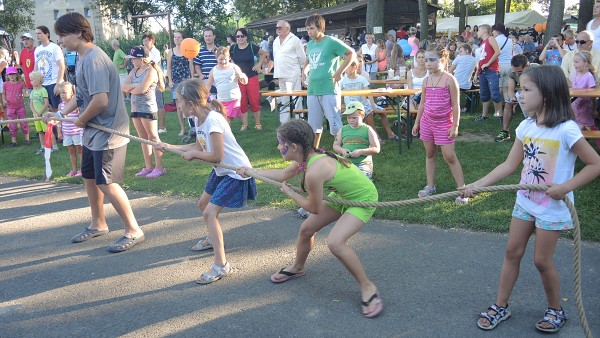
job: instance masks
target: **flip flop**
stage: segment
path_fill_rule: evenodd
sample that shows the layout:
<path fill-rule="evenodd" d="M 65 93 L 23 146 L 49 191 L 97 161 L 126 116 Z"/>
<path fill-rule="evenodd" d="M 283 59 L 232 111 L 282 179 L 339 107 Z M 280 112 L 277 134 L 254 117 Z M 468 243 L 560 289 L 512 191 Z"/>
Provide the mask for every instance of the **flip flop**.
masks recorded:
<path fill-rule="evenodd" d="M 125 251 L 140 243 L 144 241 L 145 237 L 143 234 L 142 236 L 138 237 L 134 237 L 130 238 L 125 236 L 122 237 L 116 242 L 112 245 L 107 248 L 108 251 L 112 253 L 117 253 Z"/>
<path fill-rule="evenodd" d="M 71 238 L 71 242 L 74 243 L 80 243 L 86 241 L 95 237 L 101 236 L 108 233 L 109 232 L 108 228 L 107 230 L 100 230 L 85 228 L 85 229 L 76 235 Z"/>
<path fill-rule="evenodd" d="M 286 268 L 282 268 L 279 272 L 275 274 L 270 277 L 271 282 L 276 283 L 281 283 L 286 282 L 293 279 L 301 277 L 305 275 L 305 271 L 294 273 L 283 270 Z M 286 276 L 277 280 L 275 277 L 276 274 L 282 274 Z"/>
<path fill-rule="evenodd" d="M 370 297 L 368 301 L 364 302 L 361 298 L 361 305 L 367 307 L 377 298 L 378 302 L 376 306 L 371 312 L 367 313 L 363 313 L 363 316 L 367 318 L 373 318 L 377 316 L 382 312 L 383 308 L 383 304 L 380 297 L 379 292 L 378 290 L 377 292 Z"/>

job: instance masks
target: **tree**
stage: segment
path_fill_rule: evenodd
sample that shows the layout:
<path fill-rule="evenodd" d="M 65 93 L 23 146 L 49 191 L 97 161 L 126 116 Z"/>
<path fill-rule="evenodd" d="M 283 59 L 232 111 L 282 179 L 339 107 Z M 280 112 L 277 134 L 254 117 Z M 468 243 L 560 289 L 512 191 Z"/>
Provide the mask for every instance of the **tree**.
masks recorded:
<path fill-rule="evenodd" d="M 578 27 L 578 31 L 586 30 L 586 26 L 589 21 L 593 19 L 593 8 L 594 4 L 592 1 L 586 0 L 580 0 L 579 6 Z"/>
<path fill-rule="evenodd" d="M 9 34 L 13 37 L 20 32 L 34 28 L 34 22 L 32 18 L 33 14 L 35 11 L 35 4 L 33 0 L 4 0 L 4 10 L 0 12 L 0 26 Z M 14 49 L 14 41 L 10 38 L 9 48 Z"/>
<path fill-rule="evenodd" d="M 131 16 L 147 14 L 153 14 L 159 12 L 162 4 L 157 0 L 138 1 L 136 0 L 97 0 L 93 4 L 93 8 L 99 8 L 103 16 L 113 20 L 116 19 L 120 19 L 128 23 L 133 29 L 135 35 L 142 35 L 145 29 L 148 18 L 138 19 L 132 19 Z"/>
<path fill-rule="evenodd" d="M 227 34 L 231 34 L 231 28 L 232 13 L 227 13 L 226 8 L 230 4 L 229 1 L 218 2 L 213 0 L 173 0 L 167 6 L 167 10 L 173 12 L 178 13 L 174 20 L 174 24 L 177 29 L 182 30 L 186 36 L 192 36 L 199 40 L 202 35 L 202 30 L 207 27 L 213 28 L 219 40 L 224 40 Z"/>
<path fill-rule="evenodd" d="M 505 7 L 505 1 L 503 0 L 498 0 L 497 2 L 496 0 L 495 13 L 495 23 L 504 23 L 505 19 L 505 11 L 504 13 Z"/>
<path fill-rule="evenodd" d="M 419 9 L 420 23 L 420 28 L 421 36 L 420 40 L 427 40 L 428 38 L 429 27 L 428 8 L 428 4 L 427 0 L 418 0 Z"/>
<path fill-rule="evenodd" d="M 561 32 L 562 25 L 565 6 L 565 0 L 552 0 L 549 9 L 549 13 L 547 23 L 546 31 L 544 35 L 544 44 L 548 43 L 551 37 Z"/>
<path fill-rule="evenodd" d="M 384 24 L 385 0 L 367 0 L 367 11 L 366 16 L 367 32 L 373 32 L 373 27 L 379 26 L 383 28 Z M 386 32 L 382 32 L 383 34 L 377 34 L 376 38 L 381 38 L 385 39 L 388 37 L 382 36 Z"/>

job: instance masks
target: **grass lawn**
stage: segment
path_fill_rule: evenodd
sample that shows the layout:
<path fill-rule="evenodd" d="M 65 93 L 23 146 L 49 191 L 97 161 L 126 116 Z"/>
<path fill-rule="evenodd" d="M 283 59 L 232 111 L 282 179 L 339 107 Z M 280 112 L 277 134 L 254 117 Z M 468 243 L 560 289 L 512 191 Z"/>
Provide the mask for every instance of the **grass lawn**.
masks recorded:
<path fill-rule="evenodd" d="M 481 194 L 466 206 L 458 206 L 451 200 L 414 206 L 391 208 L 379 208 L 374 217 L 414 223 L 430 224 L 443 228 L 461 228 L 478 231 L 507 232 L 515 199 L 515 192 Z M 410 150 L 404 148 L 402 156 L 398 154 L 398 143 L 388 142 L 382 145 L 382 152 L 374 157 L 375 167 L 374 182 L 378 189 L 381 201 L 395 201 L 415 198 L 418 191 L 426 184 L 425 169 L 425 153 L 421 142 L 416 138 Z M 186 161 L 173 154 L 165 154 L 164 161 L 169 173 L 156 180 L 134 177 L 135 173 L 144 165 L 139 144 L 131 142 L 128 151 L 124 188 L 158 194 L 197 197 L 201 195 L 211 167 L 203 163 Z M 485 122 L 474 122 L 473 118 L 480 114 L 480 106 L 475 115 L 465 114 L 461 117 L 460 136 L 456 144 L 456 152 L 463 167 L 466 183 L 472 182 L 485 175 L 505 159 L 513 142 L 496 143 L 492 140 L 501 128 L 498 118 L 491 117 Z M 263 168 L 283 168 L 286 164 L 276 149 L 277 143 L 275 131 L 279 123 L 277 114 L 268 111 L 266 103 L 262 111 L 263 132 L 255 131 L 252 116 L 248 132 L 238 132 L 242 121 L 236 120 L 231 124 L 236 138 L 248 155 L 254 167 Z M 44 156 L 35 155 L 38 140 L 34 139 L 31 146 L 22 146 L 23 135 L 19 134 L 18 142 L 21 146 L 9 149 L 5 143 L 0 149 L 0 174 L 31 179 L 44 179 Z M 599 179 L 575 192 L 575 198 L 581 224 L 583 239 L 600 242 L 600 216 L 598 199 L 600 188 Z M 258 199 L 250 205 L 283 207 L 293 211 L 296 207 L 293 202 L 275 188 L 263 182 L 258 182 Z M 52 155 L 53 181 L 80 184 L 82 179 L 65 177 L 70 169 L 69 154 L 61 145 L 61 150 Z M 439 153 L 436 183 L 438 193 L 456 190 L 456 186 L 447 165 Z M 181 140 L 177 135 L 179 128 L 175 113 L 167 113 L 167 133 L 160 136 L 167 143 L 179 144 Z M 332 150 L 333 139 L 326 131 L 320 144 Z M 518 171 L 499 184 L 516 184 L 520 178 Z M 522 119 L 520 111 L 510 127 L 513 131 Z M 581 169 L 582 163 L 577 161 L 576 171 Z M 379 135 L 385 136 L 383 129 L 378 128 Z M 9 135 L 5 133 L 6 143 L 10 142 Z M 135 135 L 133 124 L 130 132 Z M 165 93 L 165 98 L 170 97 L 170 93 Z M 294 183 L 300 185 L 297 179 Z"/>

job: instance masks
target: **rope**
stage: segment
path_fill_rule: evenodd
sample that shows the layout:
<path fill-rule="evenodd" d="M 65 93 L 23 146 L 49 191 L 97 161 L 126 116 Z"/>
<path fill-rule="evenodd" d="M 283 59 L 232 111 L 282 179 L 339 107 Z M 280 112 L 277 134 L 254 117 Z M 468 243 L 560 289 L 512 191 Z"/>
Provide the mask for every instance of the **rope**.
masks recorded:
<path fill-rule="evenodd" d="M 574 278 L 574 287 L 576 304 L 581 326 L 587 338 L 593 337 L 588 323 L 583 303 L 581 288 L 581 240 L 580 225 L 577 212 L 572 202 L 565 196 L 564 200 L 570 212 L 574 225 L 573 233 L 574 249 L 573 256 Z M 394 207 L 414 205 L 423 203 L 439 201 L 460 196 L 460 191 L 454 191 L 425 197 L 399 201 L 375 202 L 368 202 L 352 201 L 324 196 L 324 200 L 348 206 L 367 207 Z M 548 185 L 532 184 L 514 184 L 512 185 L 492 186 L 473 189 L 474 193 L 507 191 L 520 190 L 540 190 L 544 191 L 548 189 Z M 143 143 L 155 146 L 159 146 L 159 143 L 154 142 L 124 133 L 96 124 L 88 122 L 86 126 L 124 137 Z M 275 186 L 281 187 L 283 183 L 272 180 L 255 172 L 245 174 Z M 8 123 L 27 122 L 42 120 L 41 117 L 13 120 L 4 120 L 0 122 L 4 124 Z M 214 166 L 218 166 L 236 171 L 238 167 L 196 159 L 194 159 Z M 172 148 L 165 148 L 164 152 L 171 152 L 181 155 L 185 152 Z M 58 118 L 53 120 L 74 122 L 74 119 Z M 304 194 L 298 187 L 289 186 L 298 193 Z"/>

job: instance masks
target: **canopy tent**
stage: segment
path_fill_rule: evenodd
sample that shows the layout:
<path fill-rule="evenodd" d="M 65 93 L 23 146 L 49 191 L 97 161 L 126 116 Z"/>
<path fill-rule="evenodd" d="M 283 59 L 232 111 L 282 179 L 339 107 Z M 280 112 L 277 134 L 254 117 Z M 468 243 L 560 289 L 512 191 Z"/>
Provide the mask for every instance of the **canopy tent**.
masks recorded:
<path fill-rule="evenodd" d="M 532 27 L 536 24 L 545 22 L 546 18 L 538 12 L 534 10 L 527 11 L 515 12 L 505 14 L 505 19 L 504 23 L 506 27 L 513 28 L 523 28 Z M 459 17 L 448 18 L 438 19 L 436 29 L 437 32 L 462 32 L 463 28 L 459 30 Z M 490 15 L 472 16 L 468 16 L 468 24 L 472 27 L 476 25 L 488 24 L 493 25 L 495 21 L 495 14 Z"/>

